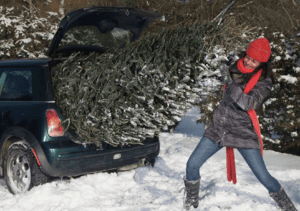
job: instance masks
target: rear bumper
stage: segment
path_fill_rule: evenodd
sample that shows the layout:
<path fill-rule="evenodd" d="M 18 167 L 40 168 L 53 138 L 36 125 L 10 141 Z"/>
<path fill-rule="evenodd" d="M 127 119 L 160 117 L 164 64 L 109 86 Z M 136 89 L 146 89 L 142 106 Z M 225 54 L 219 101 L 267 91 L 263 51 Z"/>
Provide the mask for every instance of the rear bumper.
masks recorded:
<path fill-rule="evenodd" d="M 41 165 L 41 169 L 45 174 L 53 177 L 74 176 L 107 170 L 115 169 L 140 162 L 144 157 L 147 161 L 151 162 L 158 156 L 160 148 L 158 137 L 153 139 L 147 139 L 144 143 L 144 145 L 133 145 L 129 147 L 106 147 L 102 150 L 90 146 L 86 147 L 80 144 L 76 144 L 71 141 L 68 143 L 64 142 L 63 144 L 57 142 L 55 143 L 48 143 L 42 146 L 40 150 L 36 149 Z"/>

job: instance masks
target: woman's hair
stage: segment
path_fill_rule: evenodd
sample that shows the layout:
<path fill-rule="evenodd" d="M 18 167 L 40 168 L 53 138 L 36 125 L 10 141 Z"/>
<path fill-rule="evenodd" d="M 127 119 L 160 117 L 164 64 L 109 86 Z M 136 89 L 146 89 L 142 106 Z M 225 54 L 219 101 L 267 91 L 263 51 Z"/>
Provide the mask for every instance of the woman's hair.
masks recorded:
<path fill-rule="evenodd" d="M 272 71 L 272 68 L 270 63 L 271 57 L 270 57 L 268 61 L 266 63 L 262 63 L 256 68 L 255 69 L 253 72 L 246 77 L 246 81 L 249 82 L 250 78 L 257 72 L 262 68 L 263 68 L 262 76 L 265 77 L 270 76 L 270 77 L 272 81 L 273 84 L 275 80 L 274 77 L 274 75 Z M 238 56 L 241 58 L 245 57 L 247 55 L 246 52 L 240 52 L 242 53 Z"/>

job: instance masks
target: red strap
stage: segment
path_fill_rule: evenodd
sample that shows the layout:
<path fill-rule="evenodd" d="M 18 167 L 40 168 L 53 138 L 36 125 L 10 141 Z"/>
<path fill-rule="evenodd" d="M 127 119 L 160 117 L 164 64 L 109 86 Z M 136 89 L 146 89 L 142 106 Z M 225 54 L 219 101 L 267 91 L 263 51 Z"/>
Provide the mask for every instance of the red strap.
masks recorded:
<path fill-rule="evenodd" d="M 254 111 L 256 110 L 252 109 L 248 111 L 248 115 L 249 115 L 253 125 L 256 133 L 258 136 L 260 142 L 261 148 L 260 147 L 262 157 L 263 155 L 263 142 L 262 140 L 260 127 L 256 112 Z"/>
<path fill-rule="evenodd" d="M 234 153 L 234 149 L 230 147 L 226 147 L 226 153 L 227 173 L 227 178 L 229 182 L 232 181 L 234 185 L 237 181 L 236 177 L 235 160 Z M 260 150 L 261 150 L 261 154 L 263 157 L 263 143 L 262 141 L 260 127 L 256 112 L 254 111 L 256 110 L 252 109 L 247 112 L 251 120 L 255 130 L 256 134 L 258 135 L 261 147 Z M 250 81 L 249 81 L 244 89 L 244 93 L 248 94 L 258 81 L 261 75 L 262 71 L 262 69 L 259 71 L 251 77 Z M 225 84 L 223 87 L 223 90 L 225 90 L 226 86 Z"/>
<path fill-rule="evenodd" d="M 227 178 L 229 182 L 232 181 L 233 181 L 233 184 L 236 184 L 237 180 L 236 181 L 235 161 L 233 148 L 229 147 L 226 147 L 226 152 L 227 160 L 226 158 L 227 164 Z"/>
<path fill-rule="evenodd" d="M 251 88 L 254 88 L 258 81 L 262 73 L 262 69 L 260 70 L 251 77 L 251 78 L 247 84 L 244 89 L 244 93 L 247 94 L 253 89 Z"/>
<path fill-rule="evenodd" d="M 263 144 L 261 136 L 261 132 L 259 122 L 257 116 L 257 115 L 254 109 L 252 109 L 247 112 L 251 120 L 254 127 L 255 131 L 258 136 L 260 142 L 261 148 L 260 147 L 262 157 L 263 155 Z M 254 86 L 255 86 L 259 79 L 262 73 L 262 69 L 257 72 L 257 73 L 252 76 L 250 80 L 247 84 L 244 90 L 244 93 L 248 94 Z"/>

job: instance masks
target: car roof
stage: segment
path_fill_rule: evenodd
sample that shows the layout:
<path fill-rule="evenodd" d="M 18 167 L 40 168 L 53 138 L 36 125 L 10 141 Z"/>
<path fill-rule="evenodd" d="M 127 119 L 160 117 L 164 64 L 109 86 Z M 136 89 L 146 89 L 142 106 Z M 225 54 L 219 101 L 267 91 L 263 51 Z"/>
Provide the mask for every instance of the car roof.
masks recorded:
<path fill-rule="evenodd" d="M 47 64 L 52 60 L 51 58 L 47 58 L 31 59 L 24 58 L 22 59 L 8 59 L 0 60 L 0 67 L 9 67 L 13 66 L 13 67 L 30 66 L 39 66 Z"/>

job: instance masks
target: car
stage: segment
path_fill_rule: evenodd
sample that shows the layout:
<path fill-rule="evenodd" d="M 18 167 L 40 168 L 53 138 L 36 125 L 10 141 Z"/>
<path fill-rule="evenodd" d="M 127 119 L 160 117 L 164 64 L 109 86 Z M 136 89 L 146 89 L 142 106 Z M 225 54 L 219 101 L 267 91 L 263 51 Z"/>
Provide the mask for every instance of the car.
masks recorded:
<path fill-rule="evenodd" d="M 114 147 L 106 143 L 100 147 L 93 144 L 82 144 L 75 141 L 74 133 L 71 129 L 66 130 L 61 124 L 64 120 L 62 113 L 54 100 L 53 87 L 51 77 L 52 73 L 58 70 L 57 65 L 67 59 L 72 53 L 80 51 L 87 54 L 93 52 L 103 53 L 114 47 L 123 48 L 128 41 L 132 42 L 139 39 L 143 30 L 154 20 L 161 15 L 143 10 L 125 7 L 94 7 L 80 9 L 67 14 L 61 21 L 58 29 L 49 47 L 48 54 L 49 58 L 0 60 L 0 110 L 1 114 L 0 125 L 0 153 L 1 163 L 0 174 L 3 176 L 9 190 L 13 194 L 23 193 L 34 187 L 45 183 L 54 178 L 73 177 L 86 174 L 115 169 L 120 170 L 126 170 L 150 164 L 153 166 L 160 150 L 159 137 L 147 138 L 142 145 L 135 145 L 119 147 Z"/>

